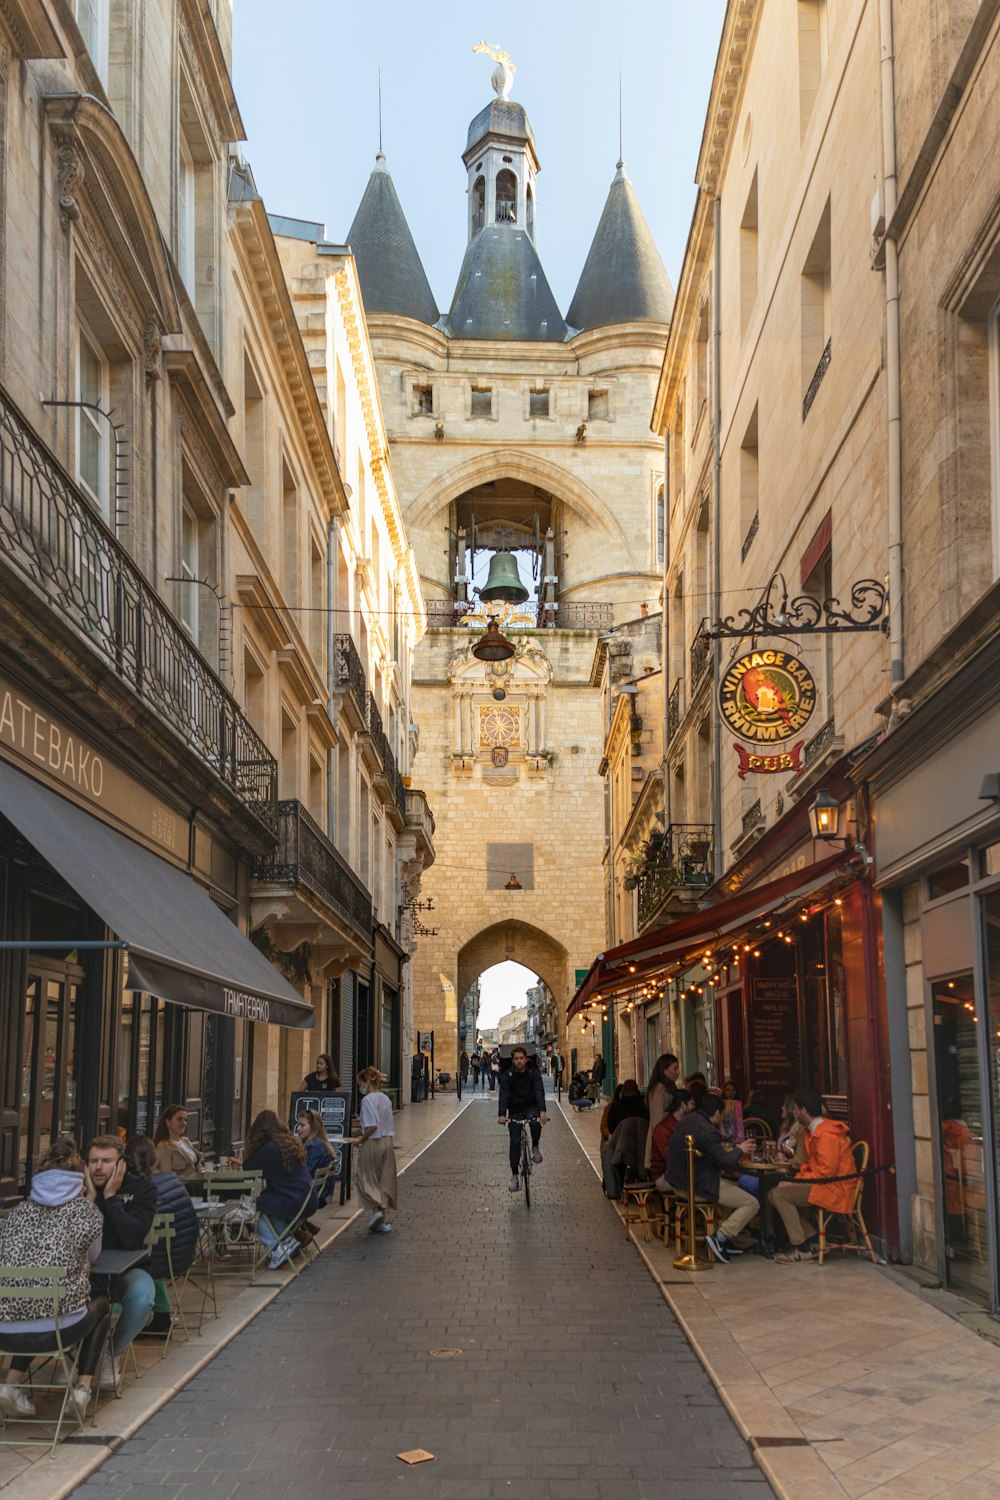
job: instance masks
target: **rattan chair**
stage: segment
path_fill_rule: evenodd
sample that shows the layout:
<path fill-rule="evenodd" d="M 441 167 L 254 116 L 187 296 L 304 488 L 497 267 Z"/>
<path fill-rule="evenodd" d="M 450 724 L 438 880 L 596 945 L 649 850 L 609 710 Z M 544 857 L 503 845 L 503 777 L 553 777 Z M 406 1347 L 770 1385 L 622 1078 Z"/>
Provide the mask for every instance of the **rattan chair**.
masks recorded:
<path fill-rule="evenodd" d="M 653 1226 L 659 1224 L 663 1218 L 662 1201 L 652 1180 L 648 1179 L 626 1180 L 619 1201 L 626 1237 L 630 1236 L 632 1224 L 637 1224 L 641 1227 L 644 1241 L 648 1243 L 651 1239 Z"/>
<path fill-rule="evenodd" d="M 755 1116 L 744 1117 L 743 1125 L 746 1137 L 757 1141 L 772 1140 L 772 1130 L 766 1122 Z"/>
<path fill-rule="evenodd" d="M 866 1141 L 858 1141 L 851 1146 L 852 1153 L 859 1174 L 855 1185 L 853 1205 L 850 1210 L 836 1214 L 829 1210 L 818 1209 L 818 1262 L 821 1266 L 827 1249 L 839 1249 L 868 1255 L 874 1265 L 878 1263 L 862 1212 L 862 1198 L 865 1180 L 864 1176 L 870 1157 L 870 1147 Z M 846 1221 L 851 1240 L 828 1243 L 827 1228 L 829 1220 L 839 1216 Z"/>
<path fill-rule="evenodd" d="M 0 1281 L 4 1301 L 51 1303 L 51 1317 L 55 1324 L 56 1347 L 34 1351 L 16 1350 L 17 1355 L 43 1359 L 53 1366 L 53 1376 L 43 1382 L 31 1375 L 30 1386 L 32 1392 L 54 1392 L 60 1399 L 56 1416 L 11 1416 L 0 1411 L 0 1446 L 27 1447 L 48 1447 L 53 1457 L 68 1416 L 82 1434 L 84 1430 L 85 1417 L 71 1397 L 79 1350 L 79 1345 L 63 1345 L 63 1330 L 60 1325 L 60 1305 L 66 1294 L 67 1268 L 52 1266 L 0 1266 Z M 51 1441 L 10 1435 L 11 1429 L 32 1424 L 55 1425 Z M 0 1335 L 0 1358 L 13 1352 L 5 1349 Z"/>

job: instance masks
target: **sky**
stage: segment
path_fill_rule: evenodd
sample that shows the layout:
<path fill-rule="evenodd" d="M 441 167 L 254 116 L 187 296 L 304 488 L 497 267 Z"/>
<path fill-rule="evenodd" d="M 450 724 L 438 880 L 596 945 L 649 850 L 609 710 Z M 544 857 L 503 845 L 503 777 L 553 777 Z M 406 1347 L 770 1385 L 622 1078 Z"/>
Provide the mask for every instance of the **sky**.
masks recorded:
<path fill-rule="evenodd" d="M 439 308 L 448 309 L 465 246 L 467 177 L 461 158 L 469 122 L 493 97 L 490 58 L 472 55 L 473 45 L 483 39 L 508 51 L 516 69 L 512 98 L 526 107 L 540 157 L 536 239 L 544 268 L 562 311 L 569 305 L 615 171 L 619 152 L 618 93 L 621 70 L 623 141 L 628 172 L 674 285 L 677 281 L 695 200 L 694 173 L 725 5 L 723 0 L 554 0 L 480 5 L 474 12 L 449 0 L 428 8 L 399 0 L 348 6 L 332 0 L 288 0 L 276 10 L 273 0 L 235 0 L 234 72 L 236 92 L 248 139 L 243 148 L 269 212 L 324 222 L 330 241 L 344 242 L 378 150 L 378 71 L 382 77 L 383 149 Z"/>
<path fill-rule="evenodd" d="M 481 977 L 480 1008 L 478 1020 L 478 1028 L 494 1028 L 501 1015 L 526 1003 L 526 989 L 537 983 L 537 976 L 529 969 L 509 959 L 485 971 Z"/>

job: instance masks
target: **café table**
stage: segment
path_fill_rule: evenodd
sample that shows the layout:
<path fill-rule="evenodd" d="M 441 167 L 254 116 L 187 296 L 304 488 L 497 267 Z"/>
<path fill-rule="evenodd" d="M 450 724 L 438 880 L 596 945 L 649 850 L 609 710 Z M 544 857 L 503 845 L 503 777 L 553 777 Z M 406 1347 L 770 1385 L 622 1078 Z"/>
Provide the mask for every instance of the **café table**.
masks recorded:
<path fill-rule="evenodd" d="M 753 1176 L 757 1180 L 760 1209 L 760 1254 L 773 1259 L 775 1251 L 774 1214 L 769 1199 L 770 1192 L 779 1183 L 791 1180 L 789 1164 L 785 1163 L 743 1159 L 742 1163 L 725 1174 L 735 1180 L 742 1176 Z"/>
<path fill-rule="evenodd" d="M 143 1246 L 133 1249 L 103 1248 L 90 1268 L 92 1276 L 118 1277 L 149 1260 L 150 1254 L 148 1247 Z"/>

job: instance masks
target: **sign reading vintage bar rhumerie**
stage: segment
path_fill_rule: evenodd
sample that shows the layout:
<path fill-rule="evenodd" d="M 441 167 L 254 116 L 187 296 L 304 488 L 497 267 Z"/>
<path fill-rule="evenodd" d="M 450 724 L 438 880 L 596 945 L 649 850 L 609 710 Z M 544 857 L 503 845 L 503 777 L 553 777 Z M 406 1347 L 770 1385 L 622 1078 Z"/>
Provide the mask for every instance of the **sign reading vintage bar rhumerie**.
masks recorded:
<path fill-rule="evenodd" d="M 719 704 L 724 722 L 750 746 L 734 742 L 738 757 L 740 779 L 751 773 L 773 773 L 801 770 L 802 740 L 790 747 L 786 744 L 806 725 L 816 707 L 816 685 L 811 672 L 795 655 L 784 651 L 767 649 L 748 653 L 732 662 L 723 675 L 719 693 Z"/>

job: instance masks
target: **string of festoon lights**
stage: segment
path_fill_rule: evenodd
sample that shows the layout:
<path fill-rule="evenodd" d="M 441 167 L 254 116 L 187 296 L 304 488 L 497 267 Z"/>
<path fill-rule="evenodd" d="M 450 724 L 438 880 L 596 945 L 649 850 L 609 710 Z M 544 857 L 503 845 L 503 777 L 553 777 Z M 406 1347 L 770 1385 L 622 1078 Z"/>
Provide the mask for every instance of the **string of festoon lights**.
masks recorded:
<path fill-rule="evenodd" d="M 794 946 L 797 939 L 795 919 L 769 917 L 759 921 L 738 940 L 716 943 L 656 971 L 632 979 L 638 972 L 636 963 L 628 963 L 619 985 L 584 1005 L 579 1017 L 584 1028 L 597 1025 L 597 1017 L 590 1014 L 592 1010 L 598 1011 L 600 1021 L 607 1021 L 619 1008 L 623 1016 L 629 1016 L 639 1006 L 667 1000 L 667 984 L 675 981 L 679 975 L 697 967 L 703 971 L 704 977 L 686 984 L 676 992 L 678 1001 L 696 1001 L 720 986 L 729 984 L 729 970 L 751 960 L 759 960 L 768 949 Z M 803 906 L 798 914 L 798 923 L 805 924 L 828 907 L 843 908 L 843 899 L 838 895 L 827 901 L 819 901 L 812 907 Z"/>

